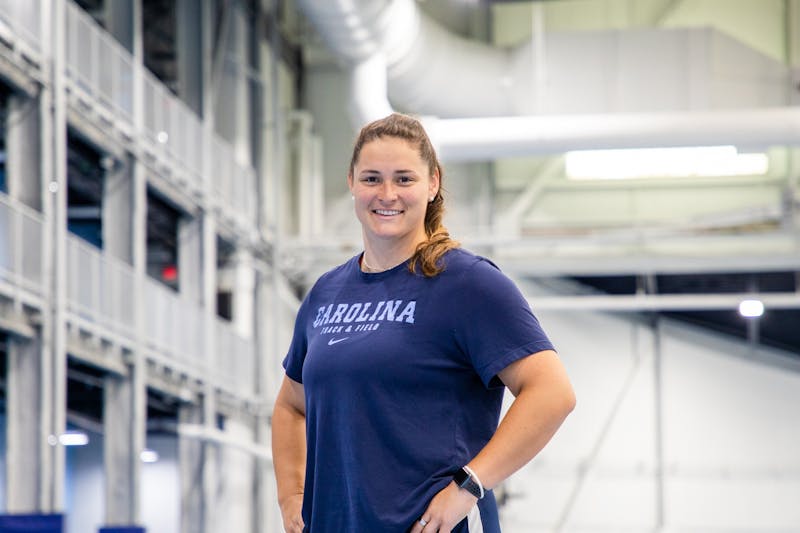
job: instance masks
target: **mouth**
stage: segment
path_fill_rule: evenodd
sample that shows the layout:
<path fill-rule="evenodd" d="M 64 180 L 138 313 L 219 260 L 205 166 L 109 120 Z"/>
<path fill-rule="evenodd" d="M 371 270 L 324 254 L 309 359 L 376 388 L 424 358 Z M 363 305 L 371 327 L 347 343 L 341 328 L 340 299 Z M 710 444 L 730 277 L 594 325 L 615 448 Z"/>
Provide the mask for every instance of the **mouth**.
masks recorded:
<path fill-rule="evenodd" d="M 403 211 L 401 210 L 376 209 L 375 209 L 371 211 L 374 212 L 372 213 L 382 216 L 393 216 L 398 215 L 403 213 Z"/>

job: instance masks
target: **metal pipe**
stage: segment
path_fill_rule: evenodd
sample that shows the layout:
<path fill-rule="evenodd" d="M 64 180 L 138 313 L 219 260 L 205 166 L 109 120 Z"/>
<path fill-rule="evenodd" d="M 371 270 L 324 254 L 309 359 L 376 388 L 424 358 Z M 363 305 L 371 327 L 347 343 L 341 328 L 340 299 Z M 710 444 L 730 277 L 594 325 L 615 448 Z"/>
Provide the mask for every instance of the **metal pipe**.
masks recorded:
<path fill-rule="evenodd" d="M 656 314 L 652 316 L 653 352 L 653 377 L 654 439 L 655 509 L 655 531 L 662 531 L 665 524 L 665 488 L 664 459 L 665 455 L 664 446 L 664 413 L 663 358 L 661 337 L 662 333 L 660 317 Z"/>
<path fill-rule="evenodd" d="M 530 305 L 537 310 L 571 310 L 637 312 L 646 311 L 688 311 L 711 310 L 735 310 L 743 300 L 761 300 L 767 312 L 771 309 L 800 309 L 800 293 L 794 292 L 771 293 L 694 294 L 617 295 L 534 296 L 530 300 Z"/>

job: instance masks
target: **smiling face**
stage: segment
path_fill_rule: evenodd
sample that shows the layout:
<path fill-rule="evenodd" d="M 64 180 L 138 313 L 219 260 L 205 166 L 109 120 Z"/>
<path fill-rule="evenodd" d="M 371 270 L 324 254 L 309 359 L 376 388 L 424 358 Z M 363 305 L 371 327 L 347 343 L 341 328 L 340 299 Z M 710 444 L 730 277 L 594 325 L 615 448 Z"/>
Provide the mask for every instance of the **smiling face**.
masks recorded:
<path fill-rule="evenodd" d="M 401 259 L 410 256 L 418 244 L 426 240 L 424 221 L 429 199 L 436 195 L 439 185 L 439 175 L 435 170 L 432 176 L 427 162 L 422 159 L 418 150 L 414 145 L 401 138 L 385 136 L 379 137 L 364 144 L 348 178 L 348 183 L 354 198 L 356 215 L 361 224 L 366 247 L 382 254 L 399 255 Z"/>

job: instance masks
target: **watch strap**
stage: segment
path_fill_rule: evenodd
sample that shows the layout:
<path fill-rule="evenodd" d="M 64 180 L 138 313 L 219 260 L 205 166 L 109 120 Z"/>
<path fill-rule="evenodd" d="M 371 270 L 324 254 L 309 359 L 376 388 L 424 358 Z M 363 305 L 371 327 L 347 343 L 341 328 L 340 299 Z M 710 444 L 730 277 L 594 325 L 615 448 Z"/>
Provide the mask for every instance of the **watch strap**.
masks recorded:
<path fill-rule="evenodd" d="M 484 495 L 484 491 L 482 485 L 472 471 L 466 467 L 462 467 L 454 474 L 453 478 L 456 484 L 461 488 L 465 489 L 478 499 L 481 499 Z"/>

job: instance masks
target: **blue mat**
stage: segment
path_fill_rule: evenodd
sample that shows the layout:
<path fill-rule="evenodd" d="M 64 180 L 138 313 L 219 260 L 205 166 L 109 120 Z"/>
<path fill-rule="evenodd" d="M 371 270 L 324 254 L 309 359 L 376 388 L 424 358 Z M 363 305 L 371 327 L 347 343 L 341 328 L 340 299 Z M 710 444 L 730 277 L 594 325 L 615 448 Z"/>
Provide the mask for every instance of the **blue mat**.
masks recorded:
<path fill-rule="evenodd" d="M 8 515 L 0 515 L 0 533 L 63 533 L 64 516 L 61 514 L 10 514 Z"/>

